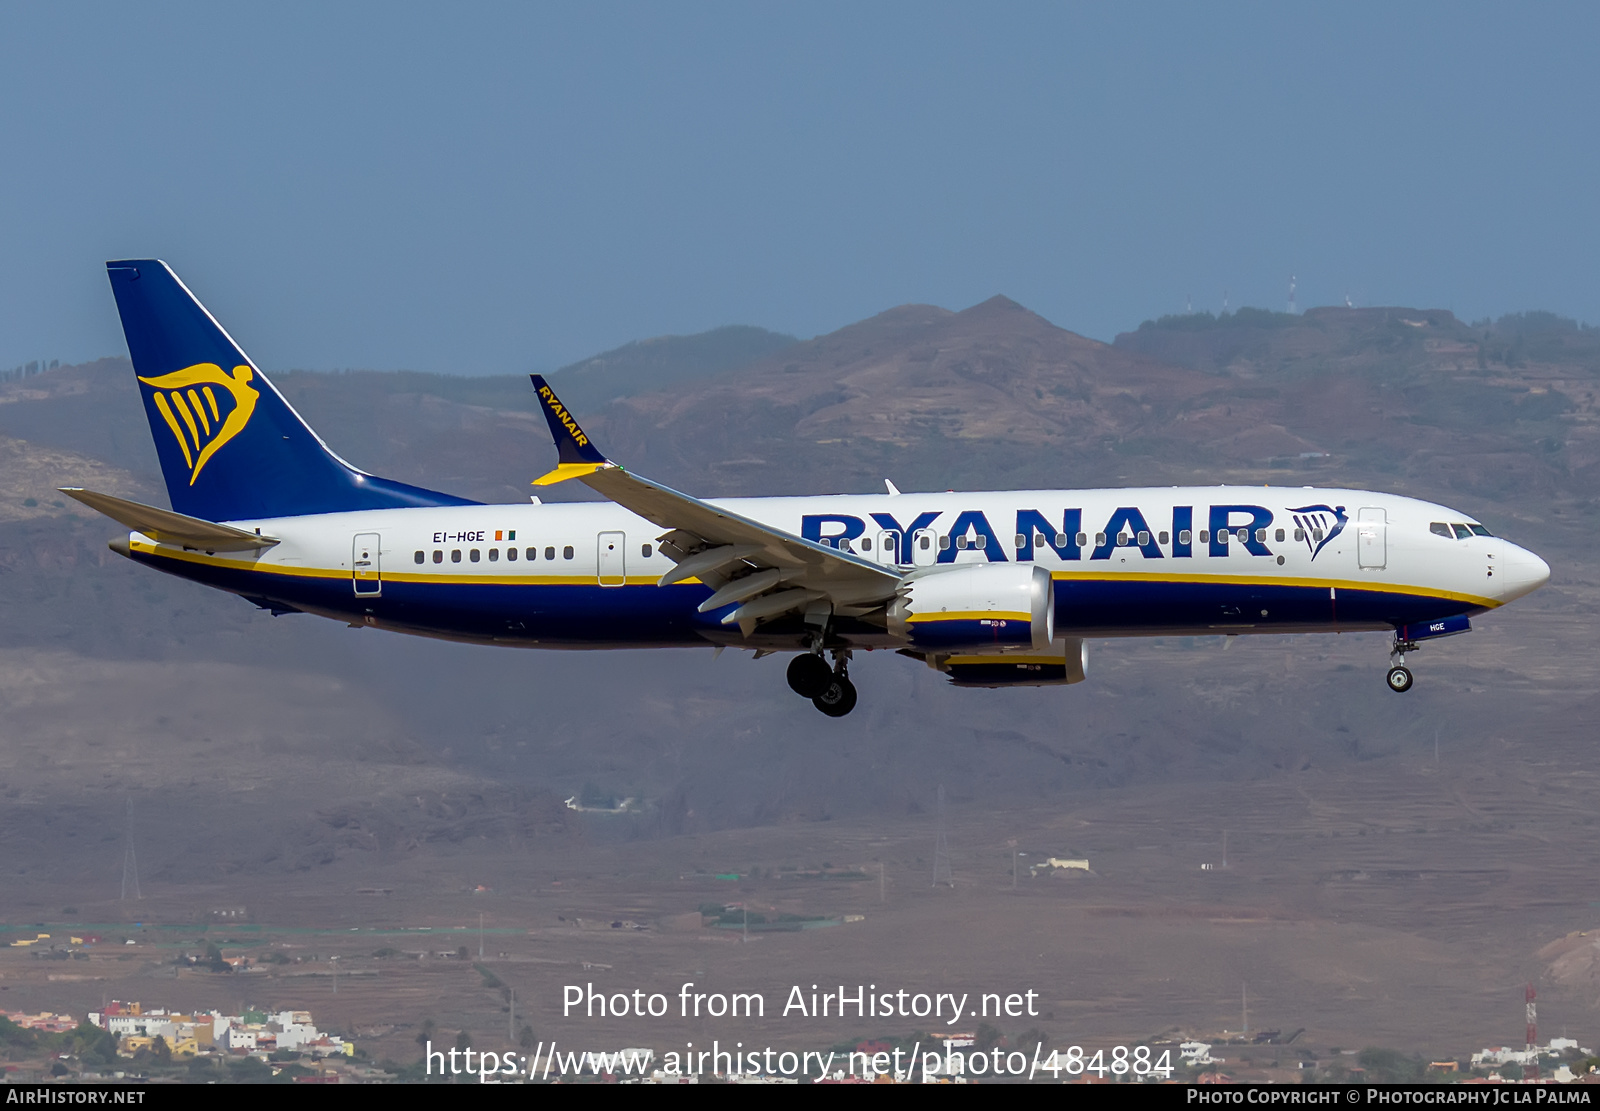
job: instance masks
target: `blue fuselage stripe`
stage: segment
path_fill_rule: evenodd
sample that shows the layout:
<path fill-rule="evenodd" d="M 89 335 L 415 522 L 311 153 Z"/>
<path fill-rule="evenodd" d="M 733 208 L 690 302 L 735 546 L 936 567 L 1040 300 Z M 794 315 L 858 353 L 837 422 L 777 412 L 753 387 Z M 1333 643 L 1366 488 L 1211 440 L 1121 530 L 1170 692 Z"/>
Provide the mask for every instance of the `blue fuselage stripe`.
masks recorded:
<path fill-rule="evenodd" d="M 495 583 L 383 579 L 379 596 L 355 595 L 351 578 L 280 574 L 134 552 L 133 558 L 161 570 L 234 593 L 316 612 L 382 623 L 445 636 L 601 647 L 632 645 L 694 645 L 707 643 L 700 631 L 723 630 L 720 610 L 701 615 L 695 609 L 711 592 L 697 582 L 662 588 L 652 584 L 612 587 L 575 583 Z M 1408 625 L 1483 610 L 1456 600 L 1426 594 L 1339 587 L 1334 597 L 1326 586 L 1275 584 L 1271 582 L 1210 582 L 1060 578 L 1054 583 L 1057 635 L 1131 635 L 1334 630 Z"/>

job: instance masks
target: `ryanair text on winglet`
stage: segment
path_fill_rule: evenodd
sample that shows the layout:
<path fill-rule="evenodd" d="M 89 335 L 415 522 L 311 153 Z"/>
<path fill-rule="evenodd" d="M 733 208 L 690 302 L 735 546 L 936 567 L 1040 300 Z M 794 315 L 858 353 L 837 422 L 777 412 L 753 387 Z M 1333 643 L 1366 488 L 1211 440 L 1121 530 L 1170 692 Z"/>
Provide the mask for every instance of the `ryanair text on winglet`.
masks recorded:
<path fill-rule="evenodd" d="M 538 392 L 563 426 L 567 429 L 579 446 L 587 446 L 589 442 L 586 435 L 555 395 L 548 385 L 541 385 Z"/>

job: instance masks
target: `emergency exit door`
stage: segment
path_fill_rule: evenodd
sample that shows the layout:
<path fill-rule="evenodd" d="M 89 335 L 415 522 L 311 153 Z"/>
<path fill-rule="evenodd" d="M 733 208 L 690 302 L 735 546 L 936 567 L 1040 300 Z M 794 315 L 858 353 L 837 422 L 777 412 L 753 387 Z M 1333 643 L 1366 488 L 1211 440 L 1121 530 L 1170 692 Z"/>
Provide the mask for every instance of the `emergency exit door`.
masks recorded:
<path fill-rule="evenodd" d="M 899 531 L 891 530 L 882 530 L 877 535 L 877 541 L 873 555 L 876 563 L 891 567 L 898 564 L 902 535 Z"/>
<path fill-rule="evenodd" d="M 1384 569 L 1386 565 L 1386 512 L 1383 508 L 1366 507 L 1359 509 L 1357 524 L 1358 566 L 1362 569 Z"/>
<path fill-rule="evenodd" d="M 599 585 L 608 587 L 621 586 L 626 583 L 625 566 L 625 554 L 626 538 L 623 532 L 599 532 L 597 539 L 597 561 Z"/>

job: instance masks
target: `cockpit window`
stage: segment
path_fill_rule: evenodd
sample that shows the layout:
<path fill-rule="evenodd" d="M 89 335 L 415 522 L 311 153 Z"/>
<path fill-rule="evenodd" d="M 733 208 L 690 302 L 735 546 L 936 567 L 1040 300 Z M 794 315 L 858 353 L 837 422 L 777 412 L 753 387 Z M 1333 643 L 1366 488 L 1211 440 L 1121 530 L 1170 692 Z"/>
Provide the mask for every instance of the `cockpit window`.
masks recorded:
<path fill-rule="evenodd" d="M 1474 535 L 1486 537 L 1492 537 L 1493 535 L 1486 527 L 1478 524 L 1474 524 L 1469 526 Z"/>
<path fill-rule="evenodd" d="M 1455 530 L 1456 539 L 1461 540 L 1470 538 L 1473 534 L 1470 527 L 1463 523 L 1457 523 L 1453 526 Z"/>
<path fill-rule="evenodd" d="M 1447 523 L 1441 522 L 1431 522 L 1429 528 L 1431 533 L 1446 538 L 1453 538 L 1450 527 Z"/>

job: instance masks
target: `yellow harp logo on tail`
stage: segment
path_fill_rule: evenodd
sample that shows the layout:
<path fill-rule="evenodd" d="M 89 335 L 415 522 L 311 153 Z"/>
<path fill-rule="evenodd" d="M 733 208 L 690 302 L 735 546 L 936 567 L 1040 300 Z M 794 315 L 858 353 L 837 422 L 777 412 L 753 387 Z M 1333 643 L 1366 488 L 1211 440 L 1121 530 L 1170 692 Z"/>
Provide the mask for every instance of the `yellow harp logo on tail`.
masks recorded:
<path fill-rule="evenodd" d="M 171 430 L 190 469 L 191 487 L 210 458 L 247 425 L 260 392 L 248 384 L 254 376 L 251 367 L 236 366 L 231 375 L 212 363 L 201 363 L 158 377 L 140 377 L 139 381 L 153 388 L 154 404 Z"/>

